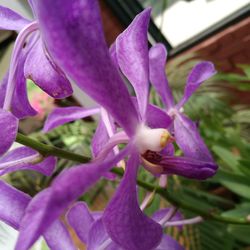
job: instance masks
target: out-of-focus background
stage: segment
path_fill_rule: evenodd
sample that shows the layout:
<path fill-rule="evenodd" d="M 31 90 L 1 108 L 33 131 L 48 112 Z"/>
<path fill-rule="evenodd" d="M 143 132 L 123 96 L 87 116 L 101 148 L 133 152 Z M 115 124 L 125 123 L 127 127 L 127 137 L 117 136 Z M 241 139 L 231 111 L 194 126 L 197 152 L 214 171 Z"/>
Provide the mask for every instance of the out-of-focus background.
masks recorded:
<path fill-rule="evenodd" d="M 199 60 L 210 60 L 214 62 L 219 73 L 202 87 L 185 107 L 185 112 L 198 123 L 202 135 L 212 152 L 221 169 L 213 179 L 200 183 L 177 177 L 169 178 L 170 188 L 177 194 L 200 207 L 211 208 L 216 207 L 226 215 L 241 216 L 250 215 L 250 75 L 250 0 L 99 0 L 100 4 L 104 30 L 108 45 L 112 44 L 116 38 L 129 24 L 138 13 L 148 6 L 152 6 L 152 16 L 148 36 L 150 45 L 160 42 L 164 43 L 168 50 L 169 57 L 166 70 L 176 100 L 180 99 L 188 70 Z M 40 90 L 29 80 L 27 84 L 31 103 L 40 112 L 36 117 L 23 120 L 20 124 L 20 131 L 25 134 L 32 133 L 33 137 L 45 143 L 52 144 L 78 153 L 91 154 L 89 147 L 92 135 L 96 126 L 95 118 L 82 120 L 65 125 L 47 134 L 39 133 L 46 116 L 55 106 L 83 105 L 87 107 L 93 105 L 93 101 L 75 87 L 74 96 L 61 101 L 55 101 Z M 187 249 L 202 250 L 221 250 L 250 249 L 250 228 L 246 226 L 237 226 L 211 222 L 207 222 L 196 226 L 186 226 L 181 233 L 175 228 L 167 231 L 181 242 Z M 51 179 L 47 179 L 37 174 L 21 172 L 4 177 L 12 184 L 31 195 L 35 195 L 40 190 L 50 183 Z M 111 183 L 103 180 L 88 194 L 81 198 L 95 209 L 103 208 L 114 191 L 118 182 Z M 17 33 L 8 31 L 0 31 L 0 77 L 2 78 L 8 69 L 11 52 Z M 8 7 L 28 18 L 32 19 L 32 12 L 26 0 L 0 0 L 0 5 Z M 0 227 L 0 249 L 7 250 L 12 250 L 17 233 L 2 223 Z M 159 208 L 166 205 L 156 196 L 150 207 L 145 210 L 149 214 Z M 59 161 L 57 170 L 53 177 L 57 175 L 63 168 L 73 166 L 72 162 Z M 160 101 L 152 88 L 150 97 L 152 102 L 161 105 Z M 47 249 L 42 241 L 36 245 L 33 249 Z M 143 172 L 142 177 L 149 181 L 153 181 L 149 175 Z M 139 189 L 139 195 L 140 201 L 145 193 Z M 185 211 L 181 211 L 189 217 L 193 215 Z M 85 248 L 79 243 L 80 250 Z"/>

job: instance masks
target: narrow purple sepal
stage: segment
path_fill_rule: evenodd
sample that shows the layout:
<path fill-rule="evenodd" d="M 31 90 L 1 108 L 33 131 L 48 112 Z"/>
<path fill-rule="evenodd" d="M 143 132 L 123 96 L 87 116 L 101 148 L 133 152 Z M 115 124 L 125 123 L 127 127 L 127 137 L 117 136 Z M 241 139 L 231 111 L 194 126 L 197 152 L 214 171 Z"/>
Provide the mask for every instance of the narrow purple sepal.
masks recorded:
<path fill-rule="evenodd" d="M 59 108 L 55 108 L 48 116 L 43 129 L 44 132 L 47 132 L 53 129 L 66 123 L 80 119 L 96 114 L 100 112 L 100 109 L 98 108 L 87 109 L 80 107 L 75 106 L 77 107 L 70 106 L 72 107 Z"/>
<path fill-rule="evenodd" d="M 189 157 L 200 160 L 213 162 L 213 158 L 207 147 L 203 141 L 200 135 L 197 127 L 195 123 L 184 115 L 182 114 L 177 114 L 174 120 L 174 124 L 175 136 L 176 142 L 183 152 L 185 157 Z"/>
<path fill-rule="evenodd" d="M 129 95 L 128 91 L 110 57 L 109 52 L 104 37 L 101 21 L 98 3 L 96 0 L 88 0 L 84 1 L 78 0 L 65 0 L 62 6 L 61 0 L 46 0 L 42 1 L 36 1 L 32 3 L 38 18 L 40 30 L 44 41 L 51 55 L 57 64 L 77 83 L 79 87 L 89 95 L 109 112 L 119 125 L 124 128 L 129 135 L 134 135 L 138 123 L 138 117 Z M 126 106 L 126 112 L 123 111 Z"/>
<path fill-rule="evenodd" d="M 46 51 L 44 47 L 41 38 L 35 44 L 28 54 L 24 67 L 24 72 L 25 78 L 30 79 L 43 90 L 49 95 L 54 98 L 59 99 L 65 98 L 73 94 L 73 90 L 69 81 L 61 70 L 54 64 L 49 56 Z"/>
<path fill-rule="evenodd" d="M 174 98 L 167 79 L 166 74 L 166 69 L 167 51 L 164 45 L 159 43 L 151 47 L 149 54 L 150 77 L 150 80 L 152 84 L 162 99 L 163 102 L 167 109 L 173 108 L 174 104 Z"/>
<path fill-rule="evenodd" d="M 80 165 L 65 171 L 55 179 L 51 187 L 42 191 L 35 196 L 29 204 L 21 223 L 20 232 L 16 247 L 16 250 L 28 250 L 34 243 L 62 213 L 68 206 L 82 194 L 88 190 L 92 185 L 100 179 L 105 172 L 109 171 L 112 167 L 129 153 L 131 146 L 129 145 L 113 158 L 103 162 L 99 162 Z"/>
<path fill-rule="evenodd" d="M 207 80 L 211 77 L 216 74 L 216 71 L 214 66 L 213 63 L 206 61 L 202 62 L 201 62 L 194 66 L 190 73 L 189 74 L 186 85 L 183 98 L 180 101 L 177 105 L 178 108 L 181 108 L 188 100 L 191 96 L 202 83 Z"/>
<path fill-rule="evenodd" d="M 89 211 L 88 206 L 83 202 L 78 202 L 74 204 L 74 205 L 69 211 L 67 214 L 67 220 L 70 226 L 73 228 L 80 240 L 86 244 L 88 240 L 88 234 L 90 230 L 93 223 L 94 223 L 94 219 Z"/>
<path fill-rule="evenodd" d="M 0 137 L 0 156 L 4 154 L 11 146 L 14 141 L 15 141 L 18 128 L 18 119 L 13 115 L 9 112 L 5 110 L 1 109 L 0 110 L 0 126 L 1 130 Z"/>
<path fill-rule="evenodd" d="M 125 174 L 119 187 L 115 195 L 105 210 L 103 217 L 103 221 L 108 234 L 113 241 L 125 249 L 137 250 L 142 249 L 147 250 L 152 249 L 158 245 L 162 236 L 162 229 L 160 225 L 145 215 L 141 210 L 138 203 L 136 185 L 137 170 L 139 163 L 138 153 L 134 150 L 127 164 Z"/>
<path fill-rule="evenodd" d="M 30 23 L 30 21 L 20 15 L 12 10 L 6 7 L 2 6 L 0 6 L 0 29 L 5 30 L 12 30 L 19 31 L 24 28 L 24 27 Z"/>
<path fill-rule="evenodd" d="M 22 170 L 31 170 L 39 172 L 47 176 L 50 176 L 53 172 L 54 169 L 56 165 L 56 158 L 54 157 L 48 157 L 41 162 L 37 163 L 35 163 L 39 158 L 39 153 L 27 147 L 21 147 L 10 151 L 2 157 L 0 159 L 0 175 L 3 175 L 12 172 Z"/>
<path fill-rule="evenodd" d="M 139 109 L 141 117 L 144 121 L 146 112 L 148 98 L 149 86 L 149 67 L 148 48 L 148 44 L 147 33 L 150 17 L 151 10 L 152 9 L 148 8 L 136 16 L 132 22 L 125 31 L 121 33 L 118 37 L 116 41 L 116 52 L 118 63 L 120 68 L 123 73 L 134 87 L 138 102 Z"/>

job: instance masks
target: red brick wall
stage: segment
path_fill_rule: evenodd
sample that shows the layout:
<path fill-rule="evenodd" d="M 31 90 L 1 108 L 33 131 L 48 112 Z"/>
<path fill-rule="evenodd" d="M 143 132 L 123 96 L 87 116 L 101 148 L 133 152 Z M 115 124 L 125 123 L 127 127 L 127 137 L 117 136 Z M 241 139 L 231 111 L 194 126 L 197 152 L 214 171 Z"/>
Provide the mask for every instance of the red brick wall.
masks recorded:
<path fill-rule="evenodd" d="M 123 25 L 119 22 L 119 20 L 114 14 L 111 9 L 107 6 L 104 0 L 99 0 L 101 9 L 101 13 L 104 31 L 104 32 L 108 45 L 110 45 L 114 42 L 116 38 L 124 29 Z"/>
<path fill-rule="evenodd" d="M 239 69 L 236 68 L 236 64 L 250 64 L 250 17 L 243 20 L 238 23 L 231 26 L 204 41 L 184 53 L 193 52 L 197 52 L 201 55 L 206 59 L 210 60 L 216 63 L 219 68 L 223 71 L 228 72 L 239 72 Z"/>

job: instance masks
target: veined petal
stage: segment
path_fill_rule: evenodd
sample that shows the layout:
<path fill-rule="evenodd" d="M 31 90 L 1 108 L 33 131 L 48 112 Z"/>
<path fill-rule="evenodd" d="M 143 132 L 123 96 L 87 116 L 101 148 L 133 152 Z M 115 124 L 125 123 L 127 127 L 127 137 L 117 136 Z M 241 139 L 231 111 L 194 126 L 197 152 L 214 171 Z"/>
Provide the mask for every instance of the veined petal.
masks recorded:
<path fill-rule="evenodd" d="M 109 236 L 110 236 L 113 241 L 125 249 L 136 250 L 142 249 L 147 250 L 152 249 L 158 245 L 162 236 L 162 229 L 160 225 L 146 216 L 140 209 L 137 198 L 136 181 L 137 171 L 139 163 L 139 156 L 135 149 L 133 152 L 127 164 L 125 174 L 119 187 L 115 195 L 104 212 L 103 219 L 104 224 Z"/>
<path fill-rule="evenodd" d="M 33 116 L 37 114 L 37 113 L 32 107 L 30 104 L 28 97 L 27 89 L 26 80 L 24 76 L 24 63 L 26 59 L 26 53 L 22 53 L 19 58 L 19 63 L 18 61 L 17 69 L 15 75 L 15 89 L 14 94 L 12 99 L 11 108 L 13 114 L 20 119 L 22 119 L 28 116 Z"/>
<path fill-rule="evenodd" d="M 80 119 L 96 114 L 100 112 L 100 109 L 98 108 L 87 109 L 82 107 L 75 107 L 71 106 L 71 107 L 60 108 L 56 108 L 49 114 L 45 123 L 43 131 L 47 132 L 53 129 L 66 123 Z"/>
<path fill-rule="evenodd" d="M 204 142 L 203 141 L 201 137 L 197 128 L 196 124 L 188 118 L 182 114 L 177 114 L 174 120 L 175 138 L 178 145 L 181 149 L 186 157 L 190 157 L 196 159 L 210 162 L 209 161 L 213 162 L 213 158 Z"/>
<path fill-rule="evenodd" d="M 129 93 L 110 57 L 108 49 L 104 38 L 98 4 L 97 0 L 88 0 L 84 1 L 78 0 L 65 0 L 62 5 L 61 0 L 46 0 L 42 1 L 37 1 L 33 2 L 33 6 L 37 15 L 42 36 L 50 54 L 55 61 L 78 85 L 82 89 L 109 112 L 114 118 L 125 130 L 130 136 L 134 134 L 138 124 L 138 116 L 130 98 Z M 123 111 L 126 106 L 126 112 Z"/>
<path fill-rule="evenodd" d="M 150 80 L 152 84 L 153 85 L 160 96 L 163 102 L 167 109 L 173 108 L 174 104 L 174 98 L 167 79 L 166 74 L 166 69 L 167 51 L 164 45 L 159 43 L 151 47 L 149 51 Z"/>
<path fill-rule="evenodd" d="M 31 22 L 17 13 L 10 9 L 6 7 L 2 6 L 0 6 L 0 29 L 5 30 L 14 30 L 19 31 L 22 29 Z"/>
<path fill-rule="evenodd" d="M 25 209 L 28 204 L 30 200 L 29 196 L 14 188 L 8 184 L 3 181 L 0 180 L 0 191 L 1 189 L 0 196 L 0 220 L 4 221 L 4 222 L 12 227 L 17 230 L 19 229 L 19 224 L 22 217 L 24 213 Z"/>
<path fill-rule="evenodd" d="M 26 250 L 30 248 L 39 237 L 62 213 L 68 206 L 96 182 L 101 178 L 104 173 L 110 170 L 113 166 L 127 155 L 131 149 L 131 145 L 129 145 L 113 158 L 103 162 L 98 162 L 81 165 L 67 170 L 57 177 L 50 188 L 44 190 L 34 197 L 27 207 L 26 211 L 21 223 L 20 232 L 16 247 L 16 250 Z"/>
<path fill-rule="evenodd" d="M 148 104 L 146 117 L 146 121 L 149 127 L 154 128 L 169 128 L 172 122 L 172 120 L 168 114 L 161 109 L 154 105 L 150 104 Z"/>
<path fill-rule="evenodd" d="M 44 237 L 49 248 L 49 249 L 54 250 L 77 250 L 77 249 L 74 244 L 66 227 L 61 221 L 57 220 L 47 229 L 48 230 L 44 233 Z"/>
<path fill-rule="evenodd" d="M 188 100 L 191 96 L 202 83 L 211 77 L 215 74 L 216 74 L 216 71 L 214 67 L 213 63 L 206 61 L 202 62 L 201 62 L 194 66 L 189 75 L 187 79 L 187 81 L 183 97 L 177 105 L 178 108 L 181 108 Z"/>
<path fill-rule="evenodd" d="M 0 175 L 4 175 L 4 174 L 16 171 L 23 170 L 33 170 L 41 173 L 47 176 L 51 175 L 56 165 L 56 158 L 54 157 L 49 157 L 42 161 L 43 162 L 36 163 L 36 161 L 39 161 L 40 156 L 38 155 L 40 154 L 35 151 L 27 147 L 20 147 L 9 152 L 2 157 L 0 159 Z"/>
<path fill-rule="evenodd" d="M 182 176 L 193 179 L 203 180 L 208 178 L 212 176 L 216 173 L 217 167 L 216 163 L 210 162 L 202 161 L 191 158 L 186 157 L 168 156 L 164 156 L 158 164 L 161 167 L 164 174 L 174 174 Z"/>
<path fill-rule="evenodd" d="M 54 98 L 59 99 L 65 98 L 73 94 L 73 90 L 69 81 L 64 74 L 52 61 L 46 51 L 43 45 L 41 37 L 35 44 L 29 52 L 24 66 L 24 74 L 26 78 L 30 79 L 43 90 L 48 94 Z"/>
<path fill-rule="evenodd" d="M 116 54 L 119 66 L 124 75 L 125 75 L 133 86 L 135 90 L 138 102 L 139 109 L 140 113 L 142 119 L 145 120 L 145 117 L 148 99 L 149 85 L 149 68 L 148 45 L 147 33 L 150 17 L 151 9 L 148 8 L 136 16 L 135 18 L 129 26 L 124 32 L 119 35 L 116 41 Z"/>
<path fill-rule="evenodd" d="M 4 222 L 12 227 L 17 230 L 19 230 L 21 220 L 24 214 L 26 208 L 31 199 L 31 197 L 0 180 L 0 190 L 1 188 L 0 197 L 0 220 L 4 221 Z M 47 243 L 51 250 L 76 250 L 72 241 L 65 227 L 61 222 L 57 220 L 51 225 L 44 235 Z"/>
<path fill-rule="evenodd" d="M 3 78 L 0 84 L 0 108 L 3 108 L 4 101 L 5 97 L 7 84 L 8 80 L 8 77 L 9 73 L 7 73 Z"/>
<path fill-rule="evenodd" d="M 107 233 L 103 223 L 102 219 L 98 219 L 98 220 L 94 222 L 89 232 L 88 245 L 88 250 L 95 250 L 99 249 L 112 250 L 122 250 L 122 248 L 121 248 L 110 239 Z"/>
<path fill-rule="evenodd" d="M 175 240 L 171 237 L 167 235 L 163 235 L 161 242 L 157 247 L 155 250 L 185 250 L 184 247 L 183 247 Z"/>
<path fill-rule="evenodd" d="M 88 239 L 88 235 L 92 225 L 94 223 L 94 219 L 89 211 L 88 206 L 83 202 L 77 202 L 69 211 L 67 214 L 67 220 L 70 226 L 73 228 L 80 240 L 86 244 L 87 244 Z"/>
<path fill-rule="evenodd" d="M 0 137 L 0 156 L 4 154 L 11 146 L 14 141 L 15 141 L 18 128 L 18 119 L 9 112 L 5 110 L 1 109 L 0 110 L 0 126 L 1 130 Z"/>
<path fill-rule="evenodd" d="M 104 147 L 109 141 L 110 137 L 108 134 L 107 129 L 102 118 L 100 118 L 100 119 L 91 143 L 92 153 L 94 157 L 97 157 Z M 104 175 L 104 177 L 110 180 L 114 180 L 116 176 L 115 174 L 110 172 L 106 172 Z M 110 158 L 114 156 L 114 151 L 113 149 L 106 157 L 106 159 Z"/>
<path fill-rule="evenodd" d="M 119 68 L 119 66 L 117 58 L 116 49 L 116 42 L 115 42 L 110 46 L 109 51 L 109 53 L 113 63 L 116 67 L 118 70 Z"/>

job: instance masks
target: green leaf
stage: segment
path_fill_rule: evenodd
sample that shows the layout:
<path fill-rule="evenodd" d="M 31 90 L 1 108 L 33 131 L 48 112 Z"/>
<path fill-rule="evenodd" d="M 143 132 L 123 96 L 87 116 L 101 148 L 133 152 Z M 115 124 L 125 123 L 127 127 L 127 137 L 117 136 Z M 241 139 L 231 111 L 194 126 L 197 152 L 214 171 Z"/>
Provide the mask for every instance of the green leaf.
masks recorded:
<path fill-rule="evenodd" d="M 238 173 L 240 172 L 238 166 L 238 161 L 240 157 L 235 155 L 230 151 L 220 146 L 216 145 L 212 147 L 212 151 L 227 165 L 236 173 Z"/>
<path fill-rule="evenodd" d="M 250 199 L 250 183 L 249 178 L 246 178 L 245 176 L 227 172 L 222 170 L 219 170 L 215 176 L 211 179 L 208 181 L 215 181 L 220 183 L 226 187 L 233 192 L 244 198 Z"/>

